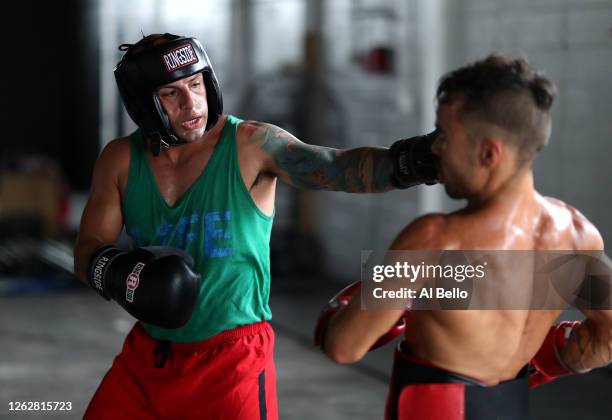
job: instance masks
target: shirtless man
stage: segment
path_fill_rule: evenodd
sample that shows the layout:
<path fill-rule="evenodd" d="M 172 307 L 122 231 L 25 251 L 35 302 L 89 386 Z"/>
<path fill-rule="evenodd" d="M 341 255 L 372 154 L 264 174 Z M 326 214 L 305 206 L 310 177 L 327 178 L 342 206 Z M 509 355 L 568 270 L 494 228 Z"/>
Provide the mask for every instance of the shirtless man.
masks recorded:
<path fill-rule="evenodd" d="M 427 310 L 406 312 L 399 310 L 361 310 L 361 297 L 354 287 L 336 298 L 326 309 L 317 327 L 318 341 L 326 354 L 337 363 L 350 363 L 360 360 L 375 343 L 404 327 L 397 319 L 405 319 L 405 337 L 397 351 L 387 407 L 387 419 L 456 419 L 525 418 L 527 409 L 527 385 L 534 386 L 566 374 L 583 373 L 612 362 L 612 310 L 582 310 L 587 320 L 552 325 L 563 310 Z M 559 200 L 540 195 L 534 188 L 532 168 L 535 156 L 547 143 L 551 132 L 550 110 L 555 92 L 553 84 L 531 68 L 525 60 L 492 56 L 448 73 L 441 81 L 437 91 L 437 127 L 441 132 L 431 148 L 439 158 L 439 177 L 450 197 L 467 199 L 466 207 L 449 214 L 428 214 L 415 220 L 403 229 L 391 245 L 390 250 L 603 250 L 603 240 L 596 228 L 576 209 Z M 527 364 L 532 367 L 532 376 L 528 379 Z"/>

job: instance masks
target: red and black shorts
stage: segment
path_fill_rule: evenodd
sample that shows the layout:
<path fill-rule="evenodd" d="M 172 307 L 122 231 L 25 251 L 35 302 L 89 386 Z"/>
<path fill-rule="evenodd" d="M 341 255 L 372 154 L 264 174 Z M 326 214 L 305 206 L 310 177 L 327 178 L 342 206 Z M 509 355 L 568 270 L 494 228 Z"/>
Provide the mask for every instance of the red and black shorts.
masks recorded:
<path fill-rule="evenodd" d="M 396 351 L 389 395 L 387 401 L 386 420 L 488 420 L 493 419 L 516 420 L 526 420 L 528 416 L 528 387 L 527 368 L 522 369 L 515 379 L 492 386 L 487 386 L 471 378 L 436 367 L 425 361 L 412 357 L 404 347 L 403 341 Z"/>
<path fill-rule="evenodd" d="M 201 342 L 184 344 L 157 340 L 148 335 L 140 323 L 136 324 L 125 340 L 122 351 L 115 359 L 111 368 L 103 379 L 84 415 L 84 419 L 195 419 L 278 420 L 275 367 L 273 361 L 274 333 L 268 322 L 260 322 L 226 331 Z"/>

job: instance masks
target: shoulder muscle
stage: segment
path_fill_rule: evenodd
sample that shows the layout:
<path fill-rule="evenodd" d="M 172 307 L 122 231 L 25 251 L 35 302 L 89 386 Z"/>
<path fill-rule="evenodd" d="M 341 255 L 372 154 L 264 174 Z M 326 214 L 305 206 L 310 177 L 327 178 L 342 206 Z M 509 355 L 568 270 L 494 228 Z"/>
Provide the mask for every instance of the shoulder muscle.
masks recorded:
<path fill-rule="evenodd" d="M 448 222 L 446 214 L 433 213 L 419 217 L 406 226 L 397 236 L 390 247 L 391 250 L 444 249 L 448 246 L 447 227 Z"/>

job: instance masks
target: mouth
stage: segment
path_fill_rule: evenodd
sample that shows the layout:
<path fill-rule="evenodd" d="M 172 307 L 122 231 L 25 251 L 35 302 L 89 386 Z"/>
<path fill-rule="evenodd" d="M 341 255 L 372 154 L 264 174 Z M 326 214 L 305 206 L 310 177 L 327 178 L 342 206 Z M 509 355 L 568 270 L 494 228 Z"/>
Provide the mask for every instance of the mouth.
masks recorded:
<path fill-rule="evenodd" d="M 181 123 L 181 127 L 186 130 L 189 131 L 200 128 L 202 126 L 203 120 L 202 116 L 194 116 L 194 117 Z"/>

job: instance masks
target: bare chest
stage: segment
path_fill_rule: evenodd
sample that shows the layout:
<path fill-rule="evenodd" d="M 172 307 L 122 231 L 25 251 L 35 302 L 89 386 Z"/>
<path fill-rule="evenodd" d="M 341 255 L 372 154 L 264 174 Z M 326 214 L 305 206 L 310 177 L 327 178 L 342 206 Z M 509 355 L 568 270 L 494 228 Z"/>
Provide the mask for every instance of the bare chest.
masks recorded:
<path fill-rule="evenodd" d="M 189 190 L 198 180 L 202 176 L 204 176 L 206 169 L 212 155 L 212 150 L 197 153 L 181 161 L 173 162 L 164 157 L 148 157 L 153 176 L 158 189 L 166 203 L 170 206 L 174 206 Z"/>
<path fill-rule="evenodd" d="M 194 185 L 201 177 L 214 176 L 206 171 L 214 153 L 214 146 L 205 149 L 192 154 L 186 159 L 174 162 L 163 156 L 157 157 L 147 156 L 148 162 L 158 189 L 165 202 L 171 207 L 175 205 Z M 242 180 L 253 196 L 253 192 L 251 187 L 255 185 L 257 180 L 258 174 L 257 168 L 253 161 L 252 156 L 250 159 L 247 151 L 243 151 L 239 146 L 238 153 L 238 166 Z"/>

